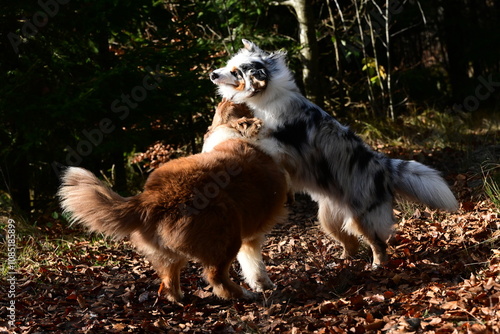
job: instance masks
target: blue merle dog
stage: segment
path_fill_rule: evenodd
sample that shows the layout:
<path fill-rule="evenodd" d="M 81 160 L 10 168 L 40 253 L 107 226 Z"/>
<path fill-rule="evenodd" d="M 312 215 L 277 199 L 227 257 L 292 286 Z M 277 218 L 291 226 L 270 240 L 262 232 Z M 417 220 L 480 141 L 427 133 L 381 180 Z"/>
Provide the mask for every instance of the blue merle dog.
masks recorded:
<path fill-rule="evenodd" d="M 437 171 L 417 162 L 392 159 L 374 151 L 355 134 L 301 94 L 285 61 L 286 53 L 279 51 L 270 53 L 262 50 L 252 42 L 243 39 L 244 47 L 228 61 L 226 66 L 212 72 L 209 77 L 218 87 L 219 94 L 236 103 L 245 103 L 263 123 L 263 132 L 270 132 L 273 138 L 261 146 L 282 163 L 290 174 L 294 190 L 307 192 L 319 205 L 319 221 L 324 230 L 343 244 L 345 257 L 354 255 L 358 251 L 360 235 L 370 246 L 373 253 L 373 265 L 378 266 L 387 260 L 387 242 L 392 233 L 394 224 L 393 200 L 396 193 L 406 198 L 423 203 L 431 207 L 453 211 L 458 208 L 458 203 L 447 184 Z"/>

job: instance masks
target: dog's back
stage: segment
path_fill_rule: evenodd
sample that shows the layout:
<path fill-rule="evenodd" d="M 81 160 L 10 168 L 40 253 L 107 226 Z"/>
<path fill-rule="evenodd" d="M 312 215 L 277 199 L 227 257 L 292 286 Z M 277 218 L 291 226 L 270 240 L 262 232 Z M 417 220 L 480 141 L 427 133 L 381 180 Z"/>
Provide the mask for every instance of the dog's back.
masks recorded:
<path fill-rule="evenodd" d="M 268 229 L 269 217 L 283 212 L 281 209 L 286 191 L 286 182 L 282 171 L 270 156 L 266 154 L 250 143 L 236 139 L 230 139 L 218 145 L 210 152 L 179 159 L 167 163 L 155 171 L 148 179 L 145 185 L 145 192 L 141 194 L 143 206 L 141 214 L 148 221 L 166 225 L 177 224 L 173 217 L 198 221 L 206 220 L 213 210 L 224 211 L 232 211 L 236 217 L 231 220 L 241 220 L 243 237 Z M 234 224 L 229 221 L 224 224 Z M 166 240 L 170 237 L 165 235 Z"/>

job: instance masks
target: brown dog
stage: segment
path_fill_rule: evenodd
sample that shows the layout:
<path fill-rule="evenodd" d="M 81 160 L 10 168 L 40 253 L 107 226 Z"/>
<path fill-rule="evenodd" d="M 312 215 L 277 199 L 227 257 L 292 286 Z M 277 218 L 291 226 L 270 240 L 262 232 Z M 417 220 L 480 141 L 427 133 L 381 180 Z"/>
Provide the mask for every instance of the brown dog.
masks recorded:
<path fill-rule="evenodd" d="M 254 130 L 258 130 L 250 133 L 242 134 L 245 137 L 249 138 L 253 138 L 257 135 L 262 123 L 259 119 L 253 118 L 253 114 L 249 108 L 244 104 L 236 104 L 229 100 L 223 99 L 219 104 L 214 115 L 213 119 L 212 124 L 205 135 L 205 140 L 220 126 L 224 126 L 224 125 L 241 130 L 245 128 L 238 127 L 236 123 L 244 123 L 247 119 L 251 119 L 250 121 L 254 126 Z"/>
<path fill-rule="evenodd" d="M 189 259 L 202 263 L 206 279 L 213 288 L 214 293 L 221 298 L 253 298 L 255 295 L 236 284 L 229 278 L 229 268 L 234 259 L 238 258 L 246 281 L 253 290 L 262 291 L 274 287 L 268 276 L 262 259 L 261 248 L 265 234 L 287 214 L 284 205 L 287 194 L 287 183 L 283 171 L 272 158 L 252 143 L 252 137 L 258 132 L 260 121 L 253 119 L 236 120 L 240 118 L 234 112 L 240 108 L 227 109 L 228 119 L 212 126 L 208 137 L 217 136 L 222 131 L 228 138 L 213 147 L 211 151 L 167 162 L 149 176 L 143 193 L 129 198 L 124 198 L 113 192 L 90 172 L 82 168 L 70 167 L 65 173 L 58 193 L 64 210 L 72 213 L 72 220 L 87 226 L 91 230 L 120 238 L 129 236 L 132 243 L 153 265 L 159 274 L 167 299 L 178 302 L 183 296 L 180 285 L 180 271 Z M 226 106 L 220 106 L 219 116 Z"/>
<path fill-rule="evenodd" d="M 251 139 L 253 144 L 257 143 L 260 129 L 262 126 L 262 121 L 256 118 L 253 118 L 253 115 L 249 108 L 244 104 L 236 104 L 224 98 L 219 104 L 214 115 L 212 123 L 204 137 L 204 141 L 203 152 L 211 151 L 216 145 L 231 138 L 237 138 L 242 136 L 246 138 Z"/>
<path fill-rule="evenodd" d="M 205 135 L 205 139 L 202 152 L 209 152 L 219 144 L 231 138 L 242 136 L 246 138 L 251 139 L 251 143 L 255 145 L 261 150 L 274 158 L 282 168 L 287 182 L 287 203 L 294 203 L 294 191 L 292 188 L 291 178 L 296 172 L 296 168 L 290 160 L 287 155 L 278 144 L 271 132 L 263 130 L 263 122 L 259 119 L 254 117 L 252 112 L 246 104 L 237 104 L 229 100 L 224 98 L 219 104 L 214 115 L 212 124 Z"/>

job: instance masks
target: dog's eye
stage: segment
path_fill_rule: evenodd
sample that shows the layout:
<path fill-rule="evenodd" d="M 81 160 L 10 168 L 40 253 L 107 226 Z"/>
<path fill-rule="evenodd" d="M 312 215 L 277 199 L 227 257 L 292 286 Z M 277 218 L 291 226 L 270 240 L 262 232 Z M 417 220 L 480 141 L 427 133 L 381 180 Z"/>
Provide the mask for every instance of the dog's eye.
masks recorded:
<path fill-rule="evenodd" d="M 236 69 L 232 71 L 229 72 L 235 77 L 236 78 L 242 77 L 241 76 L 241 71 Z"/>

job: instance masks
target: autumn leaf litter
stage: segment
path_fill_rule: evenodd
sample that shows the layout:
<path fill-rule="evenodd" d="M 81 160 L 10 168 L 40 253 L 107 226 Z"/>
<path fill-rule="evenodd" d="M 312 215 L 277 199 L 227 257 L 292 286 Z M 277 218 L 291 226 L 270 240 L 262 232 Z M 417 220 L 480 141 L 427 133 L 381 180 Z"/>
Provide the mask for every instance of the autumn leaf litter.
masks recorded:
<path fill-rule="evenodd" d="M 173 304 L 158 296 L 159 279 L 148 263 L 132 249 L 129 243 L 89 237 L 82 230 L 70 228 L 62 221 L 52 219 L 53 227 L 49 229 L 40 228 L 39 234 L 55 240 L 66 236 L 68 247 L 57 254 L 39 248 L 31 260 L 43 264 L 19 269 L 16 296 L 16 333 L 165 333 L 404 333 L 500 333 L 500 217 L 492 204 L 467 185 L 473 175 L 457 174 L 448 176 L 462 204 L 461 211 L 452 214 L 430 210 L 414 204 L 400 203 L 395 210 L 398 226 L 389 248 L 391 259 L 384 268 L 370 269 L 370 251 L 366 248 L 353 260 L 340 260 L 341 248 L 320 230 L 316 221 L 317 206 L 306 196 L 298 196 L 287 222 L 276 227 L 268 237 L 263 252 L 269 275 L 277 286 L 275 290 L 264 293 L 259 301 L 223 301 L 214 297 L 203 279 L 199 265 L 191 264 L 182 272 L 181 280 L 186 296 L 182 304 Z M 5 319 L 7 299 L 1 291 L 1 318 Z M 239 267 L 235 263 L 232 274 L 233 279 L 245 286 L 238 276 Z M 7 332 L 7 323 L 1 320 L 0 332 Z M 24 237 L 18 247 L 24 247 Z M 2 291 L 6 285 L 2 280 Z"/>

